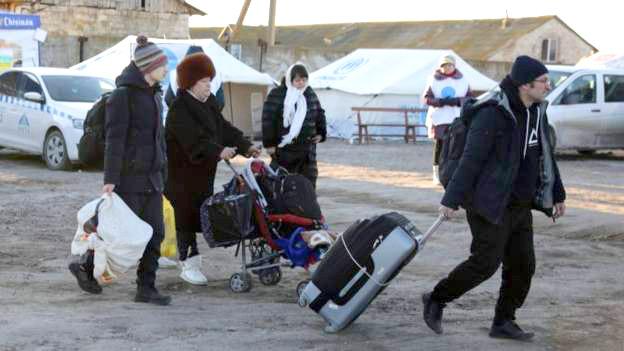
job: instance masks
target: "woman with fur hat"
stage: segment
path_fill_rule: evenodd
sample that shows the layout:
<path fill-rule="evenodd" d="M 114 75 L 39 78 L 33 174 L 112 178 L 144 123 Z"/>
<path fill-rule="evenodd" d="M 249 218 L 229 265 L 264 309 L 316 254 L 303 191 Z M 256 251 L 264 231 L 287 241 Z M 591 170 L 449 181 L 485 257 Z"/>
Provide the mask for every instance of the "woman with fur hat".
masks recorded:
<path fill-rule="evenodd" d="M 210 58 L 203 53 L 196 53 L 185 57 L 177 67 L 177 75 L 178 91 L 168 112 L 165 128 L 167 147 L 169 177 L 165 189 L 165 194 L 173 205 L 175 214 L 179 257 L 182 267 L 181 278 L 191 284 L 200 285 L 208 284 L 206 278 L 201 272 L 201 258 L 197 248 L 196 233 L 201 231 L 200 218 L 200 207 L 207 198 L 213 194 L 217 165 L 220 160 L 228 160 L 239 154 L 257 157 L 261 151 L 244 138 L 242 132 L 225 120 L 221 114 L 215 95 L 211 93 L 211 83 L 216 73 L 214 66 Z"/>
<path fill-rule="evenodd" d="M 177 81 L 177 70 L 172 70 L 169 74 L 169 85 L 166 91 L 164 100 L 167 108 L 172 104 L 178 90 Z M 223 88 L 222 80 L 218 71 L 215 76 L 211 82 L 211 92 L 216 96 L 219 107 L 222 112 L 225 105 L 224 93 Z M 204 53 L 202 46 L 191 45 L 187 50 L 185 57 L 195 53 Z"/>
<path fill-rule="evenodd" d="M 433 166 L 433 181 L 435 185 L 440 185 L 438 174 L 438 165 L 443 143 L 442 137 L 453 120 L 460 115 L 460 109 L 466 98 L 471 96 L 469 84 L 462 74 L 456 67 L 455 57 L 449 55 L 443 57 L 440 62 L 439 67 L 428 81 L 427 86 L 423 95 L 425 102 L 429 107 L 426 119 L 426 125 L 428 129 L 429 138 L 434 139 Z"/>
<path fill-rule="evenodd" d="M 303 64 L 298 63 L 289 68 L 280 86 L 270 92 L 264 104 L 262 122 L 263 145 L 272 158 L 271 166 L 275 168 L 282 167 L 292 173 L 300 173 L 310 180 L 315 187 L 318 173 L 316 158 L 316 144 L 326 140 L 326 118 L 317 96 L 308 84 L 308 72 Z"/>

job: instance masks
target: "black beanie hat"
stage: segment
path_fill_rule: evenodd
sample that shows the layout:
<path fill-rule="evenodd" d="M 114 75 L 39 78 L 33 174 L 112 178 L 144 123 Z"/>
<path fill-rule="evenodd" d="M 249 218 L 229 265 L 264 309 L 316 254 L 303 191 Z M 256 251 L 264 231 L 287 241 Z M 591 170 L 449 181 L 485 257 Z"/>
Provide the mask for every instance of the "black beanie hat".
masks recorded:
<path fill-rule="evenodd" d="M 525 55 L 517 57 L 512 67 L 511 74 L 511 78 L 518 86 L 526 84 L 531 82 L 542 75 L 548 73 L 548 69 L 540 61 Z"/>

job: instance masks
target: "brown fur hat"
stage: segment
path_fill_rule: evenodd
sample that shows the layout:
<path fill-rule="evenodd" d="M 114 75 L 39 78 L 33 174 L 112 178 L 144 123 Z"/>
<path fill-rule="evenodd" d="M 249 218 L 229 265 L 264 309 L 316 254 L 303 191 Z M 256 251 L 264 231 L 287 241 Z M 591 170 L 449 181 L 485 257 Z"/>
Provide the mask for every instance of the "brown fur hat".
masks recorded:
<path fill-rule="evenodd" d="M 176 69 L 177 71 L 177 82 L 180 89 L 186 90 L 192 87 L 198 81 L 209 76 L 212 80 L 216 73 L 214 65 L 210 58 L 205 53 L 196 53 L 185 57 L 178 65 Z"/>

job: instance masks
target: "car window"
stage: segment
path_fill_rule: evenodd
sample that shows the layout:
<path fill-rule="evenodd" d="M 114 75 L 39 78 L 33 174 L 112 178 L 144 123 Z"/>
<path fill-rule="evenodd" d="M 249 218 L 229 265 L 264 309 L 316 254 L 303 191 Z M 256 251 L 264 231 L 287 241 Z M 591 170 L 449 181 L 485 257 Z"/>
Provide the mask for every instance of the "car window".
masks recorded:
<path fill-rule="evenodd" d="M 568 105 L 594 103 L 596 102 L 596 79 L 595 75 L 590 74 L 588 75 L 584 75 L 577 78 L 569 85 L 557 99 L 554 104 Z"/>
<path fill-rule="evenodd" d="M 624 102 L 624 75 L 605 75 L 604 80 L 605 102 Z"/>
<path fill-rule="evenodd" d="M 572 72 L 559 71 L 555 70 L 549 70 L 548 74 L 552 85 L 552 89 L 556 88 L 558 86 L 566 80 L 572 73 Z"/>
<path fill-rule="evenodd" d="M 96 77 L 74 76 L 44 76 L 42 78 L 45 83 L 49 94 L 52 99 L 57 101 L 74 102 L 94 102 L 103 94 L 114 89 L 114 85 L 109 81 L 105 79 Z"/>
<path fill-rule="evenodd" d="M 43 97 L 43 92 L 40 84 L 38 80 L 34 75 L 27 73 L 22 73 L 18 85 L 17 93 L 19 97 L 23 98 L 24 94 L 30 92 L 35 92 L 41 94 Z"/>
<path fill-rule="evenodd" d="M 0 76 L 0 95 L 4 95 L 16 97 L 17 95 L 17 76 L 18 78 L 17 72 L 6 72 Z"/>

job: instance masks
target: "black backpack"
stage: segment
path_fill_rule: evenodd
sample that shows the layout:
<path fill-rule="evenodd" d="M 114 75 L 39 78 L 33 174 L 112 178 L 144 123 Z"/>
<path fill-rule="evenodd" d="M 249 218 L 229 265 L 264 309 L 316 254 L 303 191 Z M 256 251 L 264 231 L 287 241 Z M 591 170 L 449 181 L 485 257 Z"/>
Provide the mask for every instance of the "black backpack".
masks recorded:
<path fill-rule="evenodd" d="M 83 133 L 78 145 L 78 156 L 81 163 L 88 166 L 102 166 L 104 161 L 106 105 L 108 99 L 115 90 L 104 93 L 94 104 L 91 109 L 87 112 L 83 127 Z M 117 88 L 120 89 L 128 89 L 126 88 Z"/>
<path fill-rule="evenodd" d="M 438 169 L 440 182 L 445 189 L 450 182 L 458 166 L 464 151 L 467 136 L 471 121 L 478 110 L 485 106 L 490 106 L 497 103 L 492 100 L 478 100 L 474 98 L 469 98 L 463 105 L 459 117 L 455 118 L 443 136 L 443 144 L 440 156 Z"/>
<path fill-rule="evenodd" d="M 302 175 L 298 174 L 290 174 L 279 171 L 277 176 L 267 175 L 259 179 L 259 186 L 267 201 L 272 214 L 291 214 L 302 217 L 315 220 L 319 220 L 323 217 L 318 203 L 314 187 L 310 181 Z"/>

